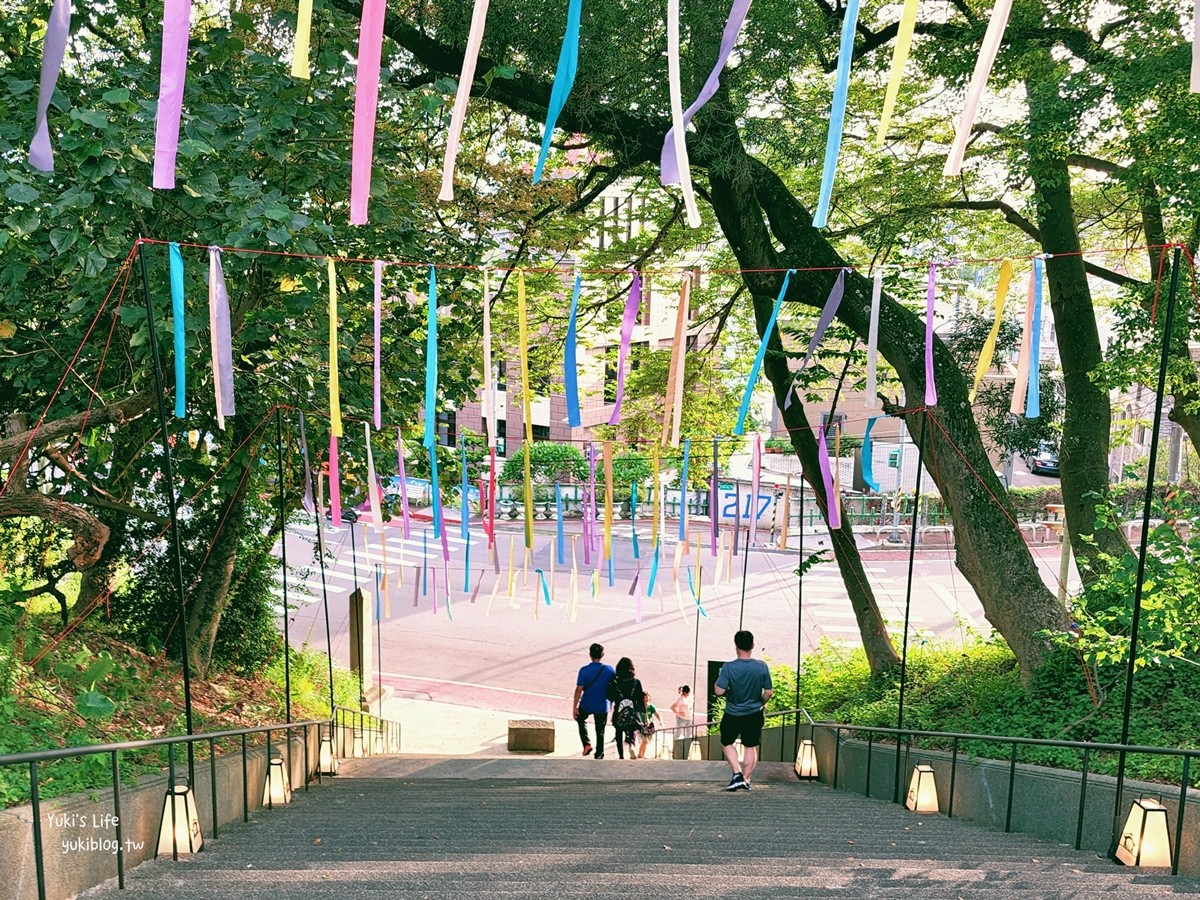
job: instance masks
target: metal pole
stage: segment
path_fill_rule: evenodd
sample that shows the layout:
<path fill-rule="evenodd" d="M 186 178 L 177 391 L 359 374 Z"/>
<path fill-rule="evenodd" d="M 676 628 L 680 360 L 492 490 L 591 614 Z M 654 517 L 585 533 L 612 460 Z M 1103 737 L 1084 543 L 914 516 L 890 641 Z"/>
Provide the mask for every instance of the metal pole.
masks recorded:
<path fill-rule="evenodd" d="M 162 439 L 164 487 L 168 505 L 173 559 L 172 574 L 179 601 L 181 641 L 186 733 L 189 737 L 194 733 L 193 728 L 188 632 L 188 617 L 182 569 L 182 554 L 178 523 L 178 512 L 175 493 L 171 442 L 164 397 L 164 389 L 152 298 L 150 293 L 144 244 L 139 242 L 138 250 L 152 359 L 152 365 Z M 187 747 L 189 783 L 195 784 L 193 744 L 189 740 Z"/>
<path fill-rule="evenodd" d="M 906 681 L 907 652 L 915 555 L 919 517 L 920 492 L 928 413 L 927 408 L 922 418 L 915 483 L 911 539 L 908 567 L 900 674 L 897 723 L 897 731 L 903 730 Z M 900 803 L 900 763 L 899 742 L 901 735 L 897 734 L 897 749 L 895 765 L 894 792 L 894 803 Z"/>
<path fill-rule="evenodd" d="M 381 632 L 382 621 L 381 614 L 381 602 L 379 594 L 380 574 L 380 565 L 376 563 L 376 588 L 375 627 L 377 647 L 376 661 L 377 665 L 377 683 L 379 703 L 379 715 L 382 719 L 383 706 L 382 679 L 382 655 Z"/>
<path fill-rule="evenodd" d="M 357 633 L 353 635 L 355 647 L 359 648 L 360 678 L 359 705 L 361 710 L 364 700 L 364 691 L 363 682 L 370 672 L 363 665 L 364 650 L 363 633 L 365 625 L 362 614 L 361 605 L 361 594 L 358 581 L 356 547 L 356 532 L 357 510 L 351 510 L 351 515 L 346 517 L 349 523 L 352 549 L 352 568 L 355 587 L 350 596 L 351 602 L 359 604 L 358 615 L 350 617 L 358 624 Z M 355 599 L 356 593 L 359 599 Z"/>
<path fill-rule="evenodd" d="M 795 704 L 796 708 L 800 708 L 800 676 L 802 656 L 802 611 L 803 589 L 803 569 L 805 560 L 803 535 L 803 528 L 801 528 L 800 541 L 800 547 L 798 555 L 799 563 L 797 571 L 798 577 L 797 612 L 796 674 L 796 691 Z M 803 522 L 804 504 L 804 481 L 802 476 L 801 483 L 799 506 L 800 518 Z M 799 733 L 797 727 L 797 739 Z"/>
<path fill-rule="evenodd" d="M 327 655 L 330 713 L 331 719 L 335 714 L 334 683 L 333 675 L 332 649 L 329 608 L 329 601 L 326 578 L 325 547 L 323 524 L 323 512 L 320 504 L 315 504 L 314 517 L 316 522 L 317 548 L 320 571 L 324 612 L 324 620 L 327 642 Z"/>
<path fill-rule="evenodd" d="M 1148 544 L 1149 526 L 1165 389 L 1166 373 L 1169 359 L 1180 262 L 1180 247 L 1175 245 L 1164 323 L 1148 468 L 1131 623 L 1120 744 L 1127 745 L 1129 739 L 1136 656 Z M 1121 825 L 1120 819 L 1127 755 L 1124 748 L 1119 753 L 1112 838 L 1109 855 L 1114 857 Z"/>
<path fill-rule="evenodd" d="M 283 618 L 285 645 L 285 721 L 291 723 L 290 656 L 289 607 L 288 602 L 288 571 L 286 547 L 286 519 L 281 410 L 278 404 L 275 409 L 275 416 L 277 447 L 277 473 L 279 493 L 279 511 L 281 554 Z"/>
<path fill-rule="evenodd" d="M 892 517 L 892 531 L 889 537 L 889 543 L 900 543 L 899 529 L 900 525 L 900 500 L 902 495 L 903 481 L 903 472 L 904 448 L 907 441 L 907 431 L 905 422 L 902 418 L 899 423 L 898 437 L 896 486 Z"/>

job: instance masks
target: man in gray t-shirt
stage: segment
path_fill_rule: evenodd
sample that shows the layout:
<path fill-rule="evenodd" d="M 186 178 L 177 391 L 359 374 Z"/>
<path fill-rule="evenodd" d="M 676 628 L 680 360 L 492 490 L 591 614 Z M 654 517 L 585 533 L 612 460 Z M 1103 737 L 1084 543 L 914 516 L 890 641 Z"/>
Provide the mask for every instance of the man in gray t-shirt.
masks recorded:
<path fill-rule="evenodd" d="M 720 725 L 720 735 L 725 757 L 731 767 L 733 775 L 725 790 L 750 790 L 750 778 L 756 763 L 764 720 L 763 707 L 773 694 L 773 685 L 769 669 L 764 661 L 751 658 L 755 639 L 750 631 L 741 630 L 734 635 L 737 657 L 723 665 L 715 683 L 715 693 L 726 698 L 725 708 Z M 739 764 L 735 742 L 740 736 L 743 746 L 743 761 Z"/>

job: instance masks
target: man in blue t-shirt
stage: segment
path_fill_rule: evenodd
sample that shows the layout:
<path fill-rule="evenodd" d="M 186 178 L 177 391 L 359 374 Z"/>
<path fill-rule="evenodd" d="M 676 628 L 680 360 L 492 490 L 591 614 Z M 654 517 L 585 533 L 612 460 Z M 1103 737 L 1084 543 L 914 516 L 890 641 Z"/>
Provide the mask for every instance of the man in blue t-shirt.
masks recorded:
<path fill-rule="evenodd" d="M 593 753 L 593 746 L 589 739 L 586 720 L 590 714 L 594 719 L 596 736 L 595 759 L 604 758 L 604 743 L 608 714 L 607 688 L 615 675 L 614 667 L 600 662 L 604 654 L 604 647 L 598 643 L 593 643 L 589 649 L 591 662 L 579 670 L 573 701 L 572 717 L 577 723 L 585 757 Z"/>
<path fill-rule="evenodd" d="M 751 658 L 755 639 L 750 631 L 740 630 L 734 636 L 736 659 L 723 664 L 715 684 L 715 694 L 727 698 L 720 726 L 720 735 L 725 757 L 734 773 L 725 791 L 750 790 L 750 779 L 756 763 L 764 721 L 764 706 L 773 694 L 773 685 L 769 669 L 765 662 Z M 740 736 L 743 746 L 743 761 L 739 764 L 735 742 Z"/>

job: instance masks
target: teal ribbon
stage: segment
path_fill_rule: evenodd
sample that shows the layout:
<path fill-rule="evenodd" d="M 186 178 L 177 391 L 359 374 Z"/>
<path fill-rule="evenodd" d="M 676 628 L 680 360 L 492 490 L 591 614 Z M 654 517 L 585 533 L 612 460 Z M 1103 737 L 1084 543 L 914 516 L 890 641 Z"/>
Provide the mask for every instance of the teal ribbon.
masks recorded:
<path fill-rule="evenodd" d="M 746 420 L 752 395 L 767 348 L 768 343 L 774 330 L 776 321 L 785 295 L 789 285 L 790 277 L 796 269 L 788 269 L 785 275 L 771 314 L 763 333 L 762 339 L 750 372 L 739 410 L 737 422 L 734 429 L 734 435 L 744 435 Z"/>
<path fill-rule="evenodd" d="M 565 544 L 564 521 L 564 511 L 561 484 L 556 482 L 555 487 L 556 512 L 557 524 L 557 563 L 561 566 L 565 565 Z"/>
<path fill-rule="evenodd" d="M 873 474 L 873 466 L 871 436 L 871 430 L 880 417 L 876 416 L 869 419 L 866 426 L 861 449 L 862 471 L 863 482 L 871 491 L 878 492 L 880 487 Z"/>
<path fill-rule="evenodd" d="M 575 278 L 566 337 L 564 356 L 564 381 L 568 418 L 568 422 L 571 427 L 581 427 L 581 418 L 578 389 L 577 352 L 577 314 L 581 288 L 581 276 L 577 274 Z"/>
<path fill-rule="evenodd" d="M 1040 418 L 1040 354 L 1042 307 L 1043 294 L 1042 289 L 1044 259 L 1036 256 L 1033 261 L 1034 295 L 1034 308 L 1030 344 L 1030 357 L 1025 416 L 1030 419 Z"/>
<path fill-rule="evenodd" d="M 633 558 L 636 560 L 640 559 L 638 534 L 636 528 L 637 506 L 637 484 L 633 483 L 631 487 L 631 524 L 632 540 Z"/>
<path fill-rule="evenodd" d="M 813 218 L 813 227 L 821 229 L 826 226 L 839 153 L 842 140 L 859 6 L 859 0 L 846 0 L 833 99 L 831 107 L 823 171 L 818 202 Z"/>
<path fill-rule="evenodd" d="M 175 377 L 175 418 L 184 418 L 186 414 L 185 383 L 186 379 L 186 341 L 185 318 L 184 268 L 179 243 L 172 242 L 168 245 L 170 281 L 172 301 Z"/>
<path fill-rule="evenodd" d="M 430 464 L 431 468 L 431 483 L 433 514 L 433 535 L 435 539 L 442 539 L 444 544 L 443 520 L 438 469 L 437 450 L 436 445 L 429 447 Z"/>
<path fill-rule="evenodd" d="M 661 540 L 655 542 L 654 553 L 647 588 L 647 598 L 652 596 L 657 577 L 660 558 L 660 548 Z"/>
<path fill-rule="evenodd" d="M 580 26 L 582 6 L 582 0 L 570 0 L 565 33 L 559 56 L 548 108 L 541 149 L 533 175 L 532 181 L 535 185 L 540 182 L 549 150 L 554 127 L 572 89 L 578 67 Z"/>
<path fill-rule="evenodd" d="M 545 606 L 551 606 L 551 598 L 546 579 L 542 569 L 535 569 L 535 573 L 538 575 L 542 589 Z"/>
<path fill-rule="evenodd" d="M 680 505 L 679 518 L 679 538 L 681 542 L 686 541 L 686 516 L 688 496 L 688 473 L 690 449 L 690 439 L 685 439 L 684 443 L 681 470 Z"/>
<path fill-rule="evenodd" d="M 436 444 L 436 389 L 438 362 L 437 333 L 437 289 L 435 268 L 431 265 L 429 270 L 425 386 L 424 409 L 425 424 L 423 444 L 426 448 L 434 448 Z M 435 485 L 435 499 L 437 494 Z M 436 467 L 434 476 L 436 480 Z"/>
<path fill-rule="evenodd" d="M 469 540 L 469 519 L 468 496 L 469 487 L 468 476 L 468 468 L 466 450 L 466 440 L 464 435 L 460 442 L 461 450 L 461 468 L 462 472 L 461 481 L 461 517 L 460 536 L 465 540 Z"/>
<path fill-rule="evenodd" d="M 693 576 L 693 570 L 689 567 L 687 571 L 690 590 L 697 609 L 699 613 L 703 618 L 708 619 L 709 617 L 707 613 L 701 604 L 695 586 Z"/>

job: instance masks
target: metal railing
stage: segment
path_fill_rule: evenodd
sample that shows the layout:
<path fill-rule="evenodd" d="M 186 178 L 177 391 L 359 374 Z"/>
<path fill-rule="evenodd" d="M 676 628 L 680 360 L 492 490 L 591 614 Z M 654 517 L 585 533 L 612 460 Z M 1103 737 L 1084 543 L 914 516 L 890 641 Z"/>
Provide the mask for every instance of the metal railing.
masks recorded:
<path fill-rule="evenodd" d="M 844 734 L 855 736 L 866 734 L 866 767 L 864 777 L 864 796 L 870 796 L 873 751 L 877 735 L 893 739 L 887 743 L 897 749 L 893 780 L 893 800 L 899 802 L 901 772 L 908 772 L 914 739 L 929 739 L 950 745 L 950 773 L 946 816 L 952 819 L 954 811 L 954 794 L 960 748 L 963 743 L 1004 745 L 1009 748 L 1004 832 L 1010 832 L 1012 824 L 1013 802 L 1019 747 L 1057 748 L 1078 751 L 1082 754 L 1076 821 L 1075 850 L 1081 850 L 1085 816 L 1085 808 L 1092 755 L 1099 753 L 1169 757 L 1179 758 L 1181 762 L 1175 841 L 1172 851 L 1172 875 L 1178 875 L 1192 759 L 1200 758 L 1200 750 L 1018 737 L 861 726 L 816 721 L 812 727 L 834 732 L 835 745 L 831 787 L 838 788 L 840 758 Z M 925 751 L 946 752 L 941 748 L 925 748 Z M 1120 810 L 1122 797 L 1117 797 L 1115 807 Z M 905 760 L 901 765 L 900 745 Z"/>
<path fill-rule="evenodd" d="M 673 750 L 677 741 L 696 739 L 698 735 L 711 733 L 715 727 L 719 726 L 719 718 L 687 726 L 676 726 L 672 728 L 657 728 L 654 733 L 653 756 L 658 758 L 663 748 L 669 745 Z M 803 708 L 793 709 L 765 712 L 764 717 L 769 723 L 772 718 L 792 718 L 792 725 L 798 725 L 801 714 L 810 726 L 814 722 Z M 789 722 L 783 721 L 774 726 L 770 725 L 765 727 L 779 727 L 779 754 L 780 760 L 794 759 L 798 746 L 791 747 L 789 755 L 785 755 L 786 728 Z M 794 746 L 799 740 L 797 730 L 793 741 Z"/>
<path fill-rule="evenodd" d="M 0 767 L 28 765 L 32 834 L 38 899 L 47 900 L 39 789 L 39 765 L 57 760 L 109 755 L 113 801 L 112 827 L 115 833 L 115 860 L 119 889 L 125 888 L 125 865 L 122 829 L 120 765 L 122 753 L 167 747 L 167 788 L 176 784 L 175 746 L 183 745 L 188 748 L 188 785 L 194 789 L 194 746 L 207 744 L 212 811 L 211 836 L 219 837 L 219 801 L 216 765 L 218 741 L 240 740 L 242 811 L 243 821 L 249 822 L 250 800 L 248 766 L 248 736 L 264 735 L 269 778 L 272 733 L 285 732 L 285 743 L 290 743 L 294 732 L 302 732 L 304 789 L 308 791 L 310 780 L 321 781 L 321 768 L 310 761 L 309 734 L 317 727 L 318 747 L 322 728 L 329 728 L 331 736 L 352 726 L 362 735 L 386 735 L 391 743 L 385 744 L 385 752 L 398 753 L 400 748 L 400 723 L 336 706 L 331 718 L 227 730 L 216 732 L 61 748 L 0 755 Z M 267 807 L 275 805 L 272 793 L 267 791 Z M 178 846 L 173 846 L 173 858 L 178 859 Z"/>

